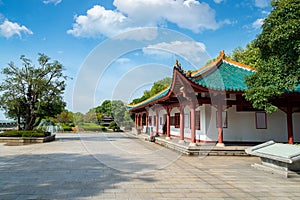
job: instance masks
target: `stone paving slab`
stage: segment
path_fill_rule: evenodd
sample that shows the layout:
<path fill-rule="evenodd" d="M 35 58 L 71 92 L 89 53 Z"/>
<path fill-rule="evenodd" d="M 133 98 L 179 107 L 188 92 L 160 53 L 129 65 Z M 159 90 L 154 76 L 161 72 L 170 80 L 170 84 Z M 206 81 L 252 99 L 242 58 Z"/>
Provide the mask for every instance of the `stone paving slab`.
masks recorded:
<path fill-rule="evenodd" d="M 256 157 L 232 157 L 228 156 L 188 157 L 155 144 L 138 139 L 132 135 L 124 133 L 90 133 L 68 134 L 56 134 L 57 140 L 50 143 L 37 144 L 20 146 L 6 146 L 0 143 L 0 199 L 300 199 L 300 180 L 299 175 L 288 179 L 253 169 L 250 165 L 260 160 Z"/>

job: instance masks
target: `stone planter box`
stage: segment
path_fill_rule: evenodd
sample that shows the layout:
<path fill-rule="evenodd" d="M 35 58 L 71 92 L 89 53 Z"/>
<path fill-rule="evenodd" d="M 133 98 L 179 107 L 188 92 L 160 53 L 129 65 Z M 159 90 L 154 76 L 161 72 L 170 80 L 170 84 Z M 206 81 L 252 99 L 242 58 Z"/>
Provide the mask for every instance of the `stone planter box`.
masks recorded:
<path fill-rule="evenodd" d="M 28 144 L 43 143 L 53 141 L 55 140 L 55 134 L 53 134 L 53 135 L 45 137 L 26 138 L 18 137 L 0 137 L 0 143 L 15 144 Z"/>
<path fill-rule="evenodd" d="M 260 157 L 261 161 L 261 164 L 257 164 L 251 165 L 258 169 L 281 175 L 285 177 L 289 177 L 289 175 L 294 174 L 300 174 L 300 146 L 293 145 L 289 144 L 275 143 L 274 141 L 270 141 L 247 149 L 246 148 L 246 153 L 252 155 Z"/>

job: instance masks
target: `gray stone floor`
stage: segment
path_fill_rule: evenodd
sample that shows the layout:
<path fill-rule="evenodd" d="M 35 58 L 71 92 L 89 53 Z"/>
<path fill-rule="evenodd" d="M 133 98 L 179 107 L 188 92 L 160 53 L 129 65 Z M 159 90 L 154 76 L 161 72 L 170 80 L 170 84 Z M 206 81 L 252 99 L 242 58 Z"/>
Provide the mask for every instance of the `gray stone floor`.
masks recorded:
<path fill-rule="evenodd" d="M 249 165 L 260 161 L 255 157 L 218 157 L 214 156 L 208 157 L 193 157 L 183 156 L 173 151 L 164 148 L 152 143 L 143 141 L 125 133 L 81 133 L 79 134 L 58 134 L 56 142 L 21 146 L 7 146 L 0 143 L 0 199 L 300 199 L 300 178 L 296 176 L 287 179 L 254 169 Z"/>

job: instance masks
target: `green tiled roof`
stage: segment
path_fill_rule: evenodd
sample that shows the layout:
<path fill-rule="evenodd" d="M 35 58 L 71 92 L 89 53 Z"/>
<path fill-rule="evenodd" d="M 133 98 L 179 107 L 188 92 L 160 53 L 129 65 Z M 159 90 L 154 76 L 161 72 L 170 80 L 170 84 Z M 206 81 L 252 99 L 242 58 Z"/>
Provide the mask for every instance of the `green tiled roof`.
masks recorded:
<path fill-rule="evenodd" d="M 184 71 L 180 68 L 178 68 L 179 72 L 181 73 L 188 79 L 194 83 L 203 87 L 214 90 L 221 90 L 242 92 L 246 90 L 247 87 L 245 81 L 245 77 L 252 75 L 255 71 L 250 68 L 240 66 L 233 61 L 228 61 L 225 59 L 219 58 L 219 61 L 215 64 L 205 67 L 194 74 L 190 77 L 186 76 Z M 170 89 L 170 87 L 154 96 L 140 103 L 132 105 L 128 105 L 127 108 L 130 110 L 142 106 L 159 99 L 167 95 Z"/>
<path fill-rule="evenodd" d="M 299 83 L 295 90 L 295 92 L 296 92 L 300 93 L 300 85 Z"/>
<path fill-rule="evenodd" d="M 287 93 L 300 93 L 300 84 L 298 84 L 295 89 L 295 90 L 292 91 L 287 89 L 284 91 Z"/>
<path fill-rule="evenodd" d="M 207 88 L 210 89 L 216 90 L 237 91 L 244 91 L 247 87 L 244 78 L 254 73 L 252 70 L 237 66 L 228 62 L 224 60 L 223 60 L 221 64 L 219 65 L 217 69 L 210 72 L 205 77 L 201 77 L 197 79 L 191 78 L 190 80 L 197 84 Z"/>
<path fill-rule="evenodd" d="M 168 88 L 164 90 L 153 96 L 149 98 L 144 101 L 141 102 L 137 104 L 132 105 L 128 104 L 130 105 L 127 105 L 127 109 L 132 109 L 146 104 L 161 98 L 167 95 L 170 89 L 171 88 Z"/>

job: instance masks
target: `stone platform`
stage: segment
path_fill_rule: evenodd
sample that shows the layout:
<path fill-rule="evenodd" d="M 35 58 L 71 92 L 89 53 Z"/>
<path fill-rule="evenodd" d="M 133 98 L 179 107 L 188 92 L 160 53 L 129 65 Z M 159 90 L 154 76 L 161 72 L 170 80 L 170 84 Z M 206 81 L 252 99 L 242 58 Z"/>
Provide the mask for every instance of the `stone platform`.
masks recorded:
<path fill-rule="evenodd" d="M 231 144 L 226 144 L 223 146 L 219 146 L 218 147 L 216 143 L 197 143 L 194 145 L 190 145 L 190 142 L 185 141 L 181 141 L 177 138 L 166 139 L 165 136 L 158 136 L 160 137 L 155 137 L 155 143 L 170 149 L 177 151 L 186 155 L 208 156 L 249 156 L 246 152 L 245 154 L 245 149 L 249 148 L 250 146 L 249 145 Z M 140 134 L 139 137 L 144 139 L 145 140 L 150 137 L 148 135 L 144 134 Z"/>

